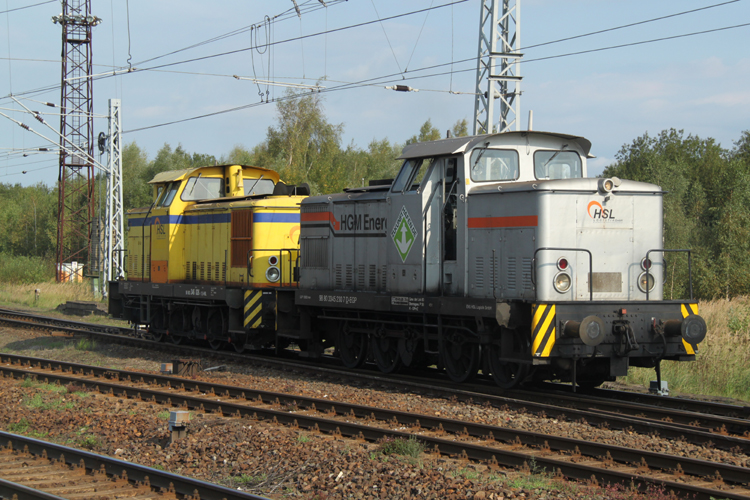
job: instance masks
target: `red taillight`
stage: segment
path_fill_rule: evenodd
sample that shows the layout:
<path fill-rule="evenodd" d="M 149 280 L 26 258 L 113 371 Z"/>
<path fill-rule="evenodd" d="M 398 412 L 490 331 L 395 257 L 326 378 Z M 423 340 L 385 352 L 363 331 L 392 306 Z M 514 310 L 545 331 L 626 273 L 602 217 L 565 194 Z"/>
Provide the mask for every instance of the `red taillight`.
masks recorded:
<path fill-rule="evenodd" d="M 647 258 L 644 258 L 641 262 L 642 269 L 645 271 L 647 271 L 651 268 L 652 264 L 651 260 Z"/>
<path fill-rule="evenodd" d="M 563 270 L 567 269 L 569 264 L 566 258 L 561 258 L 557 261 L 557 265 L 558 269 Z"/>

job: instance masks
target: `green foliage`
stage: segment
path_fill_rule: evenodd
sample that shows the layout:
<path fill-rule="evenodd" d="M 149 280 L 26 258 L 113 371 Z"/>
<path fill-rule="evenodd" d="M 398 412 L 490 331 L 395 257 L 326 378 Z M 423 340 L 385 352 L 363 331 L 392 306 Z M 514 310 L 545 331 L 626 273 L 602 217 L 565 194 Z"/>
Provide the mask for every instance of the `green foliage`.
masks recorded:
<path fill-rule="evenodd" d="M 10 185 L 0 184 L 0 254 L 16 256 L 20 255 L 27 256 L 39 264 L 45 256 L 54 254 L 56 246 L 57 216 L 57 190 L 40 183 L 32 186 Z M 2 270 L 10 264 L 0 261 L 0 273 L 7 272 Z"/>
<path fill-rule="evenodd" d="M 86 435 L 79 441 L 78 445 L 83 448 L 91 450 L 98 448 L 100 445 L 100 440 L 96 436 L 92 435 Z"/>
<path fill-rule="evenodd" d="M 400 438 L 385 438 L 379 441 L 378 451 L 385 455 L 401 455 L 413 458 L 418 458 L 424 451 L 425 447 L 424 443 L 420 442 L 415 436 L 410 436 L 409 439 Z"/>
<path fill-rule="evenodd" d="M 75 344 L 75 349 L 81 351 L 91 351 L 96 349 L 96 342 L 91 339 L 81 339 Z"/>
<path fill-rule="evenodd" d="M 55 267 L 54 258 L 50 257 L 41 257 L 22 255 L 15 255 L 8 253 L 0 252 L 0 282 L 15 284 L 25 284 L 47 282 L 55 279 Z"/>
<path fill-rule="evenodd" d="M 22 417 L 19 422 L 13 423 L 8 424 L 8 431 L 12 433 L 20 434 L 24 434 L 29 430 L 30 424 L 26 418 Z"/>
<path fill-rule="evenodd" d="M 712 139 L 703 139 L 671 129 L 663 131 L 655 138 L 645 134 L 622 148 L 616 157 L 616 163 L 606 168 L 603 175 L 657 184 L 668 193 L 664 198 L 664 218 L 665 248 L 694 250 L 693 269 L 694 293 L 698 298 L 731 297 L 750 293 L 750 133 L 745 132 L 733 151 L 724 150 Z M 668 253 L 665 257 L 665 299 L 688 297 L 688 267 L 685 255 Z"/>
<path fill-rule="evenodd" d="M 420 131 L 419 135 L 413 136 L 406 141 L 406 146 L 414 143 L 438 140 L 442 137 L 440 132 L 437 128 L 433 126 L 431 120 L 429 119 L 420 127 Z M 458 122 L 454 128 L 459 125 Z"/>

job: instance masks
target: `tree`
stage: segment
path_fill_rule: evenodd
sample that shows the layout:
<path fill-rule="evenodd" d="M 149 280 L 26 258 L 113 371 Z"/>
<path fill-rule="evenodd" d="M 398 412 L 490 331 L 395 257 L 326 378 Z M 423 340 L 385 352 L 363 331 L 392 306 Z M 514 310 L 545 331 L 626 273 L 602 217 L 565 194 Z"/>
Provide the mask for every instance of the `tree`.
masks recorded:
<path fill-rule="evenodd" d="M 451 129 L 451 133 L 453 137 L 464 137 L 469 135 L 468 128 L 468 123 L 466 119 L 457 120 Z"/>
<path fill-rule="evenodd" d="M 615 176 L 658 184 L 667 192 L 664 199 L 665 248 L 692 248 L 695 252 L 693 275 L 695 293 L 701 298 L 726 297 L 750 293 L 750 225 L 750 162 L 745 160 L 744 149 L 749 143 L 748 132 L 744 133 L 733 152 L 724 151 L 713 139 L 703 139 L 671 129 L 663 131 L 656 138 L 645 134 L 622 148 L 616 157 L 617 162 L 605 169 L 603 176 Z M 680 257 L 667 256 L 665 292 L 667 298 L 687 297 L 687 265 Z"/>
<path fill-rule="evenodd" d="M 140 149 L 135 142 L 131 142 L 124 147 L 122 153 L 122 177 L 123 199 L 123 206 L 126 211 L 132 208 L 147 206 L 152 202 L 152 193 L 150 187 L 147 183 L 150 179 L 146 179 L 149 165 L 148 158 L 146 152 Z"/>
<path fill-rule="evenodd" d="M 417 135 L 413 136 L 407 140 L 405 144 L 408 145 L 420 142 L 432 141 L 440 139 L 442 137 L 439 130 L 433 126 L 430 119 L 429 119 L 420 127 L 420 131 L 418 137 Z"/>

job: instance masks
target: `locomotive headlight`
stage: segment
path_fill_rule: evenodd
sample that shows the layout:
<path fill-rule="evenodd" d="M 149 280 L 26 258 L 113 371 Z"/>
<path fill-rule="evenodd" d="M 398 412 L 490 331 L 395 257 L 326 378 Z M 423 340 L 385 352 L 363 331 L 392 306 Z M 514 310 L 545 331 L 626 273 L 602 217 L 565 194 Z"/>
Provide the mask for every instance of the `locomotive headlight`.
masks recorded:
<path fill-rule="evenodd" d="M 638 281 L 638 286 L 641 291 L 645 293 L 648 291 L 650 292 L 654 288 L 655 282 L 654 276 L 646 271 L 639 276 Z"/>
<path fill-rule="evenodd" d="M 281 274 L 279 268 L 275 267 L 276 266 L 272 266 L 267 269 L 266 274 L 266 279 L 270 282 L 276 282 L 280 280 Z"/>
<path fill-rule="evenodd" d="M 561 272 L 556 275 L 554 279 L 554 286 L 557 291 L 561 293 L 565 293 L 570 289 L 571 285 L 571 279 L 570 275 Z"/>
<path fill-rule="evenodd" d="M 615 182 L 611 179 L 607 178 L 608 179 L 600 179 L 598 183 L 598 187 L 599 191 L 606 194 L 607 193 L 611 192 L 612 190 L 615 186 Z"/>

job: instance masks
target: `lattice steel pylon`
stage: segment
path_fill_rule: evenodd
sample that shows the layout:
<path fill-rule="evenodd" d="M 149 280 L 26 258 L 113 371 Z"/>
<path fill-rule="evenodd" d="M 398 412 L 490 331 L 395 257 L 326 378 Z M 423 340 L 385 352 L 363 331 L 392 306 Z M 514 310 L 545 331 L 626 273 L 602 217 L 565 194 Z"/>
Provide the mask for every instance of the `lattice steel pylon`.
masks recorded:
<path fill-rule="evenodd" d="M 109 171 L 107 175 L 107 201 L 105 225 L 105 240 L 103 262 L 104 279 L 105 283 L 102 289 L 108 293 L 107 287 L 109 281 L 115 280 L 124 275 L 123 259 L 124 245 L 124 214 L 122 198 L 121 111 L 121 101 L 117 99 L 109 99 L 108 157 Z"/>
<path fill-rule="evenodd" d="M 519 52 L 520 46 L 520 0 L 483 0 L 481 7 L 476 81 L 473 135 L 514 130 L 520 130 L 520 102 L 521 88 L 520 61 L 523 55 Z M 497 99 L 500 106 L 499 118 L 495 121 Z"/>
<path fill-rule="evenodd" d="M 64 280 L 63 263 L 86 262 L 91 254 L 91 224 L 94 214 L 94 175 L 93 152 L 94 141 L 93 122 L 92 41 L 92 27 L 99 23 L 100 19 L 91 15 L 91 0 L 63 0 L 63 14 L 53 17 L 53 22 L 61 24 L 62 30 L 62 65 L 60 133 L 63 139 L 59 157 L 57 251 L 57 281 Z"/>

